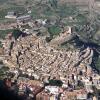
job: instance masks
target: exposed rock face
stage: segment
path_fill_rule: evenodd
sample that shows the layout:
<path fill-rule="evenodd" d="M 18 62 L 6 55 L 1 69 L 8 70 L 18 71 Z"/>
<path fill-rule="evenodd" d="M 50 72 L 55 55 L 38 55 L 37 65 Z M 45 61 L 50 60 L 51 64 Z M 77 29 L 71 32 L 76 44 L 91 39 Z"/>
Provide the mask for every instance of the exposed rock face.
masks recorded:
<path fill-rule="evenodd" d="M 38 76 L 39 79 L 43 80 L 48 77 L 51 78 L 55 77 L 55 78 L 67 81 L 72 79 L 71 75 L 74 74 L 75 76 L 79 75 L 79 74 L 81 70 L 83 74 L 89 76 L 93 73 L 91 68 L 90 65 L 92 61 L 93 51 L 91 48 L 86 48 L 85 50 L 81 51 L 76 49 L 74 50 L 68 51 L 67 49 L 63 50 L 58 47 L 55 47 L 50 44 L 46 43 L 45 38 L 46 37 L 38 37 L 35 35 L 31 35 L 24 37 L 20 37 L 18 40 L 14 41 L 13 47 L 10 51 L 9 48 L 10 43 L 11 45 L 11 40 L 8 41 L 10 42 L 5 42 L 4 47 L 5 54 L 9 56 L 4 59 L 7 60 L 9 62 L 13 63 L 14 66 L 19 68 L 24 72 L 26 72 L 31 74 L 34 76 Z M 58 40 L 57 44 L 60 43 L 59 38 Z M 63 42 L 62 35 L 61 37 L 61 41 Z M 7 41 L 9 40 L 4 40 Z"/>

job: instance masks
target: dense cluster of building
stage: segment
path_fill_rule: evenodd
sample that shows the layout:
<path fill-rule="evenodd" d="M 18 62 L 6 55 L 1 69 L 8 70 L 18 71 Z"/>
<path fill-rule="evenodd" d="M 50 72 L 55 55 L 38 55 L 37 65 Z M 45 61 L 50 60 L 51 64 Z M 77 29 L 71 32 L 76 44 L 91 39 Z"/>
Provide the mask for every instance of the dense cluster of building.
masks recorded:
<path fill-rule="evenodd" d="M 28 78 L 23 77 L 19 77 L 16 81 L 14 81 L 10 79 L 5 79 L 5 83 L 8 89 L 9 88 L 11 90 L 17 95 L 22 97 L 26 100 L 28 99 L 29 100 L 33 99 L 34 100 L 87 100 L 89 92 L 84 88 L 82 89 L 71 89 L 71 87 L 64 87 L 54 86 L 48 85 L 44 85 L 43 82 L 36 80 L 31 80 Z M 93 96 L 92 98 L 93 98 L 97 98 Z M 94 100 L 96 99 L 92 99 Z M 99 78 L 100 80 L 100 77 Z"/>
<path fill-rule="evenodd" d="M 20 76 L 19 78 L 18 76 L 18 79 L 13 81 L 13 77 L 12 79 L 7 78 L 3 81 L 5 81 L 5 86 L 11 91 L 15 94 L 22 98 L 24 99 L 22 100 L 88 100 L 88 98 L 91 98 L 92 100 L 99 100 L 99 98 L 97 99 L 97 97 L 93 95 L 89 97 L 89 94 L 93 92 L 92 88 L 90 87 L 93 86 L 89 84 L 92 83 L 88 81 L 88 83 L 84 83 L 88 85 L 84 85 L 88 88 L 83 87 L 78 89 L 77 88 L 73 89 L 73 88 L 69 86 L 70 87 L 58 86 L 54 85 L 54 86 L 49 84 L 47 85 L 46 85 L 42 82 L 38 80 L 32 80 L 27 77 L 27 79 L 24 75 L 24 77 Z M 95 82 L 99 81 L 97 80 L 100 79 L 100 77 L 97 78 L 99 79 L 94 80 Z M 90 89 L 91 89 L 91 91 L 87 91 Z"/>
<path fill-rule="evenodd" d="M 94 87 L 99 90 L 100 88 L 100 77 L 96 71 L 96 70 L 92 69 L 91 64 L 93 59 L 94 51 L 93 49 L 89 47 L 82 49 L 75 49 L 77 48 L 71 49 L 65 48 L 61 48 L 61 44 L 65 42 L 70 40 L 73 36 L 72 30 L 71 27 L 67 27 L 67 29 L 66 29 L 55 38 L 54 38 L 49 42 L 46 41 L 46 35 L 44 36 L 37 35 L 38 31 L 36 30 L 40 30 L 42 27 L 42 30 L 45 29 L 45 25 L 47 24 L 47 19 L 43 20 L 42 19 L 38 19 L 34 21 L 31 20 L 31 16 L 30 15 L 26 15 L 17 17 L 15 13 L 13 12 L 8 12 L 7 16 L 4 17 L 7 18 L 13 18 L 17 20 L 16 24 L 12 24 L 10 27 L 14 26 L 18 28 L 22 31 L 28 34 L 24 37 L 21 36 L 17 39 L 15 40 L 11 33 L 6 36 L 4 41 L 3 39 L 2 41 L 4 57 L 3 55 L 3 63 L 8 66 L 10 68 L 8 72 L 7 71 L 7 79 L 5 80 L 6 86 L 10 88 L 9 89 L 14 91 L 17 95 L 21 96 L 27 100 L 32 100 L 30 99 L 39 100 L 88 100 L 88 94 L 92 94 L 95 92 L 94 91 L 93 87 Z M 91 97 L 89 97 L 93 100 L 99 100 L 99 95 L 96 95 L 96 98 L 94 95 Z M 26 24 L 27 25 L 32 28 L 31 33 L 27 28 Z M 48 24 L 54 25 L 55 21 Z M 58 85 L 59 81 L 62 84 Z M 10 79 L 8 79 L 9 76 Z M 57 84 L 54 83 L 57 82 Z M 51 83 L 49 82 L 52 81 Z"/>
<path fill-rule="evenodd" d="M 26 87 L 28 87 L 32 91 L 39 91 L 38 88 L 34 89 L 34 85 L 30 86 L 29 79 L 25 78 L 20 78 L 19 79 L 20 75 L 25 75 L 29 78 L 30 77 L 34 77 L 31 79 L 42 81 L 42 84 L 39 86 L 46 88 L 44 89 L 38 93 L 36 92 L 36 100 L 46 100 L 60 100 L 66 100 L 66 98 L 70 100 L 75 100 L 71 98 L 83 98 L 81 99 L 87 98 L 87 94 L 89 93 L 93 93 L 93 91 L 92 86 L 96 86 L 98 89 L 100 86 L 100 78 L 98 74 L 91 68 L 92 59 L 93 55 L 93 49 L 88 47 L 86 49 L 80 50 L 76 49 L 72 50 L 65 49 L 67 48 L 62 49 L 58 46 L 62 43 L 71 35 L 71 29 L 69 28 L 66 32 L 62 33 L 56 38 L 52 39 L 51 43 L 47 43 L 45 39 L 45 36 L 38 36 L 35 34 L 31 34 L 25 37 L 19 37 L 16 41 L 10 34 L 3 42 L 2 40 L 2 42 L 4 50 L 5 57 L 3 61 L 3 62 L 9 66 L 10 66 L 10 68 L 9 72 L 14 74 L 13 80 L 17 79 L 20 85 L 19 86 L 19 91 L 20 93 L 25 92 Z M 48 85 L 50 86 L 45 86 L 45 84 L 49 84 L 49 80 L 59 80 L 63 82 L 62 87 Z M 82 86 L 84 86 L 82 90 L 81 89 L 77 90 L 77 87 L 81 87 L 79 84 L 81 83 Z M 33 93 L 29 94 L 30 96 L 34 97 L 34 93 L 32 92 Z M 25 81 L 24 83 L 19 81 L 20 79 Z M 9 36 L 10 36 L 10 40 L 9 37 Z"/>

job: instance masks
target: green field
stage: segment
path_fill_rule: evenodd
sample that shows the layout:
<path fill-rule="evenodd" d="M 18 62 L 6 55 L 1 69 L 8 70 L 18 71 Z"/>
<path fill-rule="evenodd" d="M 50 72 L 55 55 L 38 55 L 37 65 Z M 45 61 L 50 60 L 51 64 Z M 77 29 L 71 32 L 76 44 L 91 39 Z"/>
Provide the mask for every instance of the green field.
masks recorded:
<path fill-rule="evenodd" d="M 23 5 L 21 5 L 21 1 L 17 0 L 12 0 L 14 1 L 10 0 L 0 0 L 0 23 L 4 23 L 6 21 L 4 20 L 9 21 L 10 19 L 5 19 L 5 15 L 6 16 L 8 12 L 13 11 L 17 12 L 18 13 L 25 14 L 26 13 L 26 9 L 24 5 L 24 2 L 26 1 L 23 0 Z"/>
<path fill-rule="evenodd" d="M 13 31 L 14 30 L 10 29 L 8 30 L 0 30 L 0 39 L 4 39 L 7 34 Z"/>
<path fill-rule="evenodd" d="M 7 12 L 12 11 L 18 12 L 19 13 L 23 13 L 24 15 L 25 11 L 25 8 L 20 6 L 12 6 L 14 7 L 10 7 L 6 9 L 0 9 L 0 19 L 2 19 L 6 16 L 4 15 L 7 15 Z"/>

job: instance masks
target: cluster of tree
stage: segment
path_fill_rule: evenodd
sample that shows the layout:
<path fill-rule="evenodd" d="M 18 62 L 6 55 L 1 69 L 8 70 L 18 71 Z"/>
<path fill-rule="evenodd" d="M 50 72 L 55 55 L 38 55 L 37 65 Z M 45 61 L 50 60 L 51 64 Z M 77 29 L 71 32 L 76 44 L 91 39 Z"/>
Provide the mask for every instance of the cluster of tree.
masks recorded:
<path fill-rule="evenodd" d="M 12 35 L 15 39 L 16 41 L 21 35 L 22 37 L 26 36 L 26 33 L 24 33 L 18 29 L 14 29 L 12 33 Z"/>
<path fill-rule="evenodd" d="M 57 8 L 58 4 L 58 1 L 56 0 L 49 0 L 49 2 L 51 6 L 51 7 L 56 8 Z"/>
<path fill-rule="evenodd" d="M 60 80 L 56 80 L 53 79 L 49 80 L 49 85 L 54 86 L 62 86 L 63 82 Z"/>
<path fill-rule="evenodd" d="M 99 28 L 99 26 L 98 25 L 94 23 L 95 24 L 87 23 L 83 25 L 79 25 L 75 26 L 75 30 L 78 35 L 83 41 L 88 42 L 94 42 L 94 37 Z"/>

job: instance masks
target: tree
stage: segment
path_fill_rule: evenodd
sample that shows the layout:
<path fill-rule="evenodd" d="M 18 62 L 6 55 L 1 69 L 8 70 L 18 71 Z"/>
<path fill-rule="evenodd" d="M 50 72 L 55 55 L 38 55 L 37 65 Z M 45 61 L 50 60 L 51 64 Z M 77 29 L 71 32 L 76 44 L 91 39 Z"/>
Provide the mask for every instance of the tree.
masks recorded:
<path fill-rule="evenodd" d="M 50 2 L 51 7 L 56 8 L 58 7 L 58 1 L 56 0 L 49 0 L 49 4 Z"/>
<path fill-rule="evenodd" d="M 63 82 L 60 80 L 55 80 L 51 79 L 50 81 L 49 79 L 49 84 L 53 86 L 62 86 Z"/>
<path fill-rule="evenodd" d="M 12 35 L 15 39 L 16 41 L 19 37 L 20 36 L 22 35 L 23 37 L 27 35 L 21 31 L 17 29 L 13 29 L 15 30 L 12 32 Z"/>

